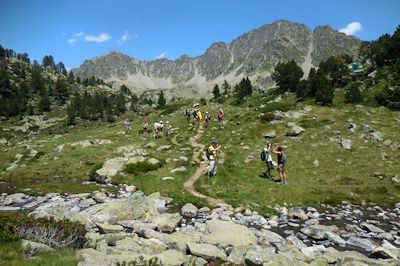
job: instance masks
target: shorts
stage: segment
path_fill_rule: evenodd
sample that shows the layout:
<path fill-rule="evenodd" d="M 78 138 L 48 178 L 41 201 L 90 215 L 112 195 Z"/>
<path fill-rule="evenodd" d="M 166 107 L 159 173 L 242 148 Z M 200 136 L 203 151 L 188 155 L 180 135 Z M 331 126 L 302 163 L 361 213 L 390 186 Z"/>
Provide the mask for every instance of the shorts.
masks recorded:
<path fill-rule="evenodd" d="M 282 163 L 279 163 L 277 168 L 280 169 L 284 170 L 285 168 L 285 164 L 281 162 Z"/>
<path fill-rule="evenodd" d="M 272 161 L 267 161 L 267 168 L 270 170 L 274 169 L 274 165 L 273 165 Z"/>

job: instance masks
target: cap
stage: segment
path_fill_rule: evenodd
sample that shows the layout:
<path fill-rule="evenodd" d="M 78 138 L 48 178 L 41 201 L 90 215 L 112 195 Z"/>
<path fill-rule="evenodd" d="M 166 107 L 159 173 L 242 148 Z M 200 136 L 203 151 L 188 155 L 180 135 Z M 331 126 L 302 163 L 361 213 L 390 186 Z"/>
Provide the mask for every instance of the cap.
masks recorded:
<path fill-rule="evenodd" d="M 215 139 L 214 138 L 211 142 L 211 144 L 218 144 L 217 140 Z"/>

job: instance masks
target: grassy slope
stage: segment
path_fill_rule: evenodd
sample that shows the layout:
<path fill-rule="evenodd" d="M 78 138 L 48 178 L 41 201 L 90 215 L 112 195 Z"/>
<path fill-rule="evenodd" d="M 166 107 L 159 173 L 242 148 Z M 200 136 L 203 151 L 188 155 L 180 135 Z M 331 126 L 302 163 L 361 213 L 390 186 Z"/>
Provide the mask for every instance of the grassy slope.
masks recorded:
<path fill-rule="evenodd" d="M 199 190 L 214 197 L 219 197 L 234 205 L 249 205 L 263 212 L 270 206 L 286 203 L 300 205 L 318 202 L 329 202 L 333 203 L 348 200 L 353 202 L 370 201 L 386 204 L 400 202 L 400 187 L 388 179 L 380 180 L 371 175 L 378 170 L 390 177 L 399 173 L 399 151 L 384 149 L 391 161 L 385 162 L 379 159 L 381 151 L 373 141 L 360 139 L 355 135 L 349 135 L 345 129 L 345 121 L 350 118 L 358 125 L 365 122 L 375 129 L 384 132 L 385 138 L 400 143 L 399 123 L 393 119 L 399 116 L 399 112 L 373 107 L 365 107 L 359 110 L 350 105 L 341 104 L 342 95 L 338 93 L 334 107 L 323 107 L 311 104 L 312 111 L 295 122 L 307 129 L 298 141 L 285 136 L 287 120 L 280 124 L 274 126 L 261 123 L 256 116 L 260 113 L 254 108 L 267 101 L 270 97 L 252 96 L 243 107 L 237 107 L 226 104 L 222 105 L 226 113 L 227 124 L 225 130 L 218 130 L 215 122 L 205 132 L 200 141 L 207 144 L 212 137 L 217 137 L 226 155 L 225 164 L 220 166 L 217 176 L 211 179 L 203 176 L 195 185 Z M 20 167 L 2 176 L 2 180 L 12 180 L 19 187 L 31 187 L 34 191 L 49 192 L 76 192 L 89 191 L 100 188 L 96 186 L 81 186 L 81 181 L 86 180 L 92 167 L 109 158 L 116 157 L 115 148 L 131 144 L 143 145 L 154 140 L 150 137 L 142 138 L 138 133 L 141 127 L 142 117 L 133 117 L 133 133 L 129 137 L 123 134 L 123 118 L 114 124 L 94 124 L 89 127 L 72 129 L 69 133 L 57 139 L 47 136 L 38 138 L 32 143 L 32 147 L 45 154 L 36 160 L 24 160 L 25 167 Z M 187 172 L 171 175 L 170 170 L 181 164 L 171 161 L 158 170 L 135 176 L 131 174 L 123 177 L 116 177 L 117 181 L 135 185 L 147 193 L 159 191 L 164 195 L 172 197 L 179 205 L 185 202 L 191 202 L 201 205 L 205 204 L 183 190 L 183 183 L 194 171 L 196 166 L 189 163 Z M 263 133 L 270 130 L 276 130 L 278 136 L 272 141 L 273 145 L 284 144 L 288 146 L 287 152 L 288 156 L 287 173 L 289 184 L 285 186 L 278 186 L 272 181 L 258 177 L 264 170 L 264 163 L 259 160 L 259 152 L 267 141 L 262 137 Z M 180 128 L 177 132 L 179 145 L 167 152 L 159 152 L 154 149 L 148 149 L 152 157 L 164 160 L 168 158 L 178 158 L 181 154 L 191 159 L 192 151 L 180 152 L 180 148 L 189 147 L 188 138 L 196 134 L 187 124 L 181 110 L 175 113 L 161 117 L 164 121 L 169 120 L 173 126 Z M 66 146 L 63 153 L 57 154 L 53 149 L 58 145 L 86 139 L 112 139 L 112 144 L 85 148 Z M 6 153 L 0 153 L 0 163 L 4 168 L 11 162 L 17 153 L 23 153 L 24 148 L 16 146 Z M 328 139 L 337 136 L 351 138 L 354 147 L 350 151 L 342 149 L 338 143 Z M 282 103 L 267 108 L 295 108 L 294 98 L 288 98 Z M 209 111 L 215 118 L 220 105 L 212 104 L 200 109 Z M 169 138 L 156 139 L 157 146 L 171 143 Z M 250 153 L 255 159 L 246 165 L 244 161 Z M 174 176 L 175 180 L 161 181 L 163 176 Z M 153 114 L 149 116 L 151 122 L 159 118 L 159 114 Z M 328 131 L 323 129 L 323 125 L 329 125 L 332 129 Z M 319 167 L 315 167 L 312 162 L 319 159 Z M 248 146 L 249 150 L 242 149 L 241 142 Z"/>

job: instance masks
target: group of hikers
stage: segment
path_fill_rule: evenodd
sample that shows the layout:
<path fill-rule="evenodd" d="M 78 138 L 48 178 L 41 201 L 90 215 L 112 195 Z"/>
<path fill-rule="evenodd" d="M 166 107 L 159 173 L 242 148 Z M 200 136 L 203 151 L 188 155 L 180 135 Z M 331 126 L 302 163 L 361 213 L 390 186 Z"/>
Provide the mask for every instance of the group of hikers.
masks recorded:
<path fill-rule="evenodd" d="M 272 143 L 268 143 L 263 149 L 260 154 L 261 160 L 266 163 L 266 169 L 262 176 L 273 179 L 272 173 L 272 169 L 277 168 L 279 175 L 280 184 L 287 184 L 285 169 L 285 165 L 287 158 L 282 146 L 277 146 L 272 150 Z M 211 145 L 206 150 L 206 156 L 209 162 L 206 173 L 210 178 L 216 174 L 218 165 L 218 153 L 221 147 L 214 137 L 211 141 Z M 192 117 L 195 122 L 201 129 L 204 120 L 206 128 L 211 124 L 211 116 L 207 111 L 203 112 L 198 109 L 191 111 L 186 109 L 184 114 L 189 124 Z M 153 137 L 156 138 L 162 137 L 164 131 L 169 136 L 172 131 L 172 127 L 168 121 L 164 124 L 162 120 L 154 121 Z M 225 125 L 225 113 L 221 108 L 217 114 L 218 125 L 220 129 Z M 146 135 L 148 134 L 149 121 L 145 117 L 142 126 L 143 134 Z M 130 134 L 132 130 L 131 123 L 127 118 L 124 123 L 125 131 L 126 134 Z M 277 163 L 272 158 L 272 154 L 277 154 Z"/>
<path fill-rule="evenodd" d="M 200 127 L 202 127 L 203 121 L 205 122 L 205 127 L 209 126 L 211 122 L 211 116 L 208 111 L 203 112 L 198 109 L 194 109 L 193 111 L 190 111 L 186 109 L 184 114 L 186 118 L 188 123 L 190 123 L 193 117 L 194 122 Z M 218 125 L 220 129 L 224 126 L 225 122 L 225 115 L 222 109 L 221 108 L 217 114 L 218 124 Z"/>
<path fill-rule="evenodd" d="M 162 120 L 161 120 L 154 122 L 153 127 L 154 127 L 153 134 L 153 138 L 158 138 L 163 136 L 163 131 L 165 131 L 168 136 L 171 135 L 172 131 L 172 127 L 168 120 L 167 122 L 166 120 L 165 126 Z M 125 133 L 127 135 L 131 134 L 132 128 L 132 124 L 130 120 L 129 119 L 125 119 L 124 123 Z M 142 129 L 143 135 L 147 135 L 148 133 L 149 121 L 145 117 L 142 124 Z"/>
<path fill-rule="evenodd" d="M 278 171 L 279 175 L 279 184 L 287 184 L 285 169 L 285 164 L 287 160 L 287 157 L 282 146 L 277 146 L 272 150 L 272 143 L 268 143 L 263 149 L 260 156 L 262 161 L 265 161 L 266 165 L 266 171 L 262 174 L 265 176 L 272 179 L 273 177 L 271 171 L 276 167 Z M 211 141 L 211 145 L 207 148 L 206 152 L 206 156 L 209 162 L 205 175 L 207 175 L 210 177 L 215 175 L 217 170 L 218 162 L 218 153 L 221 147 L 214 137 Z M 277 154 L 277 163 L 272 158 L 272 154 Z"/>

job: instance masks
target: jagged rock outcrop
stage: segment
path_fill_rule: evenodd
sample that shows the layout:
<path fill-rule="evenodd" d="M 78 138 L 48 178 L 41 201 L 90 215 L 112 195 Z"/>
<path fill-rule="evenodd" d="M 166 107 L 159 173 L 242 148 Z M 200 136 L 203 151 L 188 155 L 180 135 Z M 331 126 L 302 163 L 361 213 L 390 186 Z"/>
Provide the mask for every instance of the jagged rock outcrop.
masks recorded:
<path fill-rule="evenodd" d="M 327 26 L 318 26 L 312 32 L 306 25 L 282 20 L 271 24 L 267 24 L 244 34 L 235 39 L 231 43 L 219 42 L 213 43 L 202 56 L 192 57 L 184 55 L 175 60 L 161 59 L 146 61 L 140 61 L 118 52 L 113 51 L 106 55 L 97 57 L 91 60 L 86 60 L 79 68 L 73 69 L 74 74 L 82 79 L 94 76 L 109 82 L 113 82 L 117 85 L 124 84 L 136 92 L 144 92 L 148 93 L 152 90 L 166 89 L 166 96 L 198 96 L 203 95 L 213 87 L 215 83 L 222 83 L 224 79 L 231 83 L 237 83 L 242 77 L 249 76 L 254 84 L 262 89 L 274 84 L 270 76 L 276 65 L 280 62 L 295 60 L 307 74 L 311 67 L 316 66 L 323 60 L 334 54 L 345 53 L 355 56 L 361 41 L 354 37 L 345 35 Z"/>

